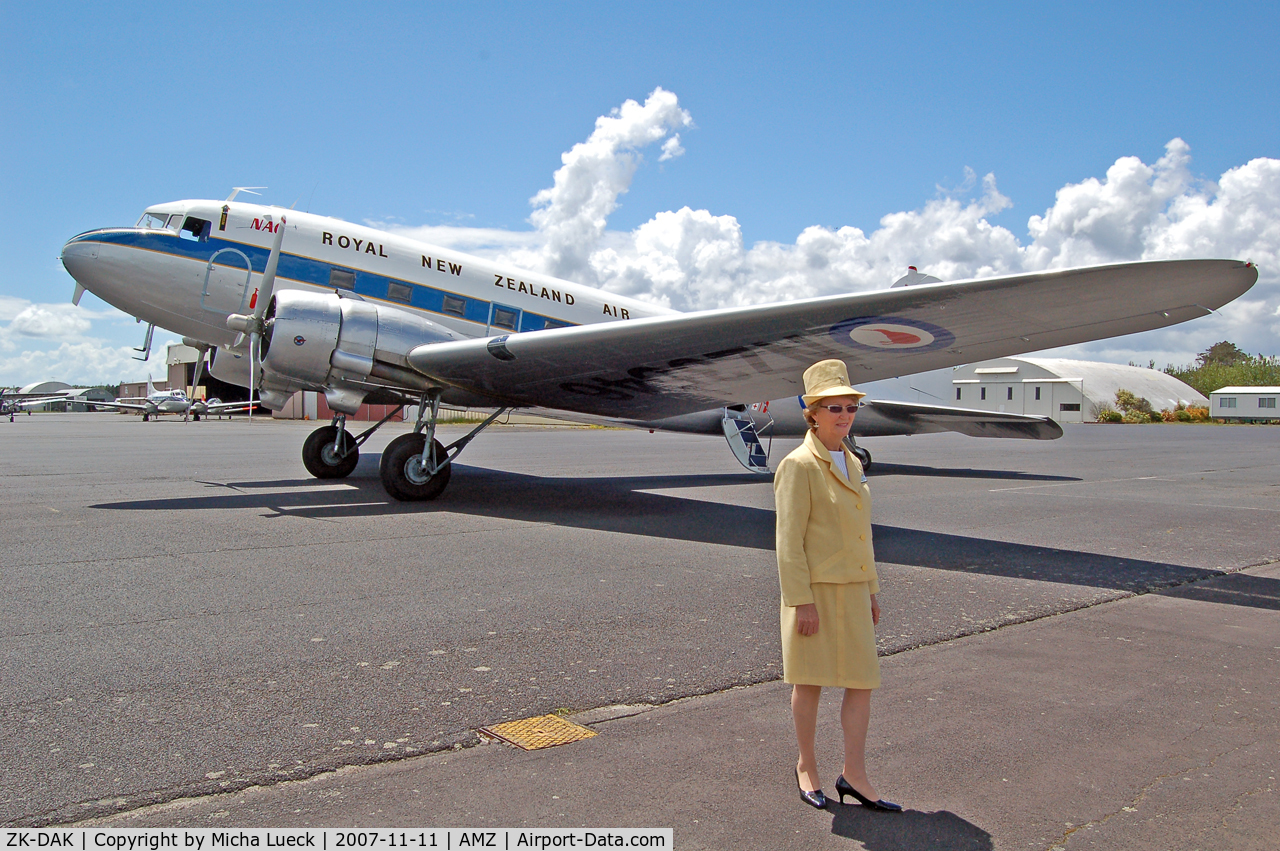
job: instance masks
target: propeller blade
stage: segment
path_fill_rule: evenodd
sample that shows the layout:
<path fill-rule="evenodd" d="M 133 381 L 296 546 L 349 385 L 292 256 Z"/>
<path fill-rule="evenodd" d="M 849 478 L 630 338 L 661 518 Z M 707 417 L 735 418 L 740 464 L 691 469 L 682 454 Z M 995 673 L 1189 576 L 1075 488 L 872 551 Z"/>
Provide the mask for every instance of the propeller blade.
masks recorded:
<path fill-rule="evenodd" d="M 286 218 L 281 215 L 275 234 L 272 246 L 260 285 L 257 301 L 254 310 L 253 317 L 260 323 L 271 297 L 278 265 L 286 222 Z"/>

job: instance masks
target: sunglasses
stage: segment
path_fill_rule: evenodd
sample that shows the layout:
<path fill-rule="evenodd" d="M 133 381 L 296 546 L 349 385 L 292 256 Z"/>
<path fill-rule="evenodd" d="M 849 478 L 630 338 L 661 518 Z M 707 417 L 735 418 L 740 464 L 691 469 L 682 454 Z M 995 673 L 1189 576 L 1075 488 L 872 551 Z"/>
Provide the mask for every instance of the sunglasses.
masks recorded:
<path fill-rule="evenodd" d="M 854 414 L 861 407 L 865 404 L 860 402 L 846 406 L 836 405 L 825 405 L 819 407 L 837 415 L 843 413 Z"/>

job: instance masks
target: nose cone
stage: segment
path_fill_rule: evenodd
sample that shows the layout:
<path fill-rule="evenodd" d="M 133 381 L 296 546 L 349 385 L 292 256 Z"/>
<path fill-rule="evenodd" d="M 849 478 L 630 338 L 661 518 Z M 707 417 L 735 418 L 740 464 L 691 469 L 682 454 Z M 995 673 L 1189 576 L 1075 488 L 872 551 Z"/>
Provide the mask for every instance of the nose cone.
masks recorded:
<path fill-rule="evenodd" d="M 86 240 L 81 236 L 77 236 L 68 241 L 63 247 L 61 254 L 61 260 L 68 273 L 79 283 L 87 287 L 90 283 L 90 270 L 98 256 L 98 243 Z"/>

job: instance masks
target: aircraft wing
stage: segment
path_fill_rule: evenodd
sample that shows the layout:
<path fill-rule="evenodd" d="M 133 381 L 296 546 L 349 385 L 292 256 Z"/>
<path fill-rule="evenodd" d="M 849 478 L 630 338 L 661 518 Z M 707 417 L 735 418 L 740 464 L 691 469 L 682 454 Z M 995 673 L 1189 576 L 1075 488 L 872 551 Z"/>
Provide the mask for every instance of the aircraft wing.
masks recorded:
<path fill-rule="evenodd" d="M 115 401 L 94 401 L 74 400 L 80 403 L 96 408 L 107 408 L 131 410 L 145 411 L 154 409 L 155 405 L 150 405 L 138 403 L 130 403 Z"/>
<path fill-rule="evenodd" d="M 407 360 L 415 370 L 444 384 L 509 404 L 545 407 L 620 418 L 656 419 L 728 404 L 774 399 L 802 393 L 802 370 L 817 360 L 836 357 L 848 363 L 854 384 L 1154 329 L 1203 316 L 1247 291 L 1258 279 L 1254 265 L 1232 260 L 1181 260 L 1131 263 L 949 283 L 927 284 L 858 294 L 646 318 L 419 346 L 408 353 Z"/>
<path fill-rule="evenodd" d="M 1013 438 L 1051 440 L 1061 437 L 1063 433 L 1061 426 L 1051 418 L 1026 415 L 905 402 L 870 400 L 858 414 L 856 433 L 860 436 L 878 436 L 954 432 L 973 437 Z"/>

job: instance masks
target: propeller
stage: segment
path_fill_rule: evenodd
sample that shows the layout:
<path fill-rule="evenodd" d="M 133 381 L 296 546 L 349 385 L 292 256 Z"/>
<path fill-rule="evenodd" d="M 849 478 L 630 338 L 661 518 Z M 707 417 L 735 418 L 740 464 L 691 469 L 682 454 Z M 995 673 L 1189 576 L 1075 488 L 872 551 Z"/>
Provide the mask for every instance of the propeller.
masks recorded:
<path fill-rule="evenodd" d="M 278 265 L 286 222 L 286 218 L 282 215 L 276 228 L 273 242 L 263 275 L 254 301 L 254 310 L 251 315 L 235 314 L 228 315 L 227 324 L 230 329 L 249 335 L 251 364 L 250 375 L 250 399 L 249 418 L 251 422 L 253 408 L 257 400 L 257 380 L 261 365 L 261 342 L 265 330 L 264 315 L 270 302 Z"/>

